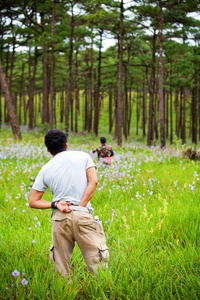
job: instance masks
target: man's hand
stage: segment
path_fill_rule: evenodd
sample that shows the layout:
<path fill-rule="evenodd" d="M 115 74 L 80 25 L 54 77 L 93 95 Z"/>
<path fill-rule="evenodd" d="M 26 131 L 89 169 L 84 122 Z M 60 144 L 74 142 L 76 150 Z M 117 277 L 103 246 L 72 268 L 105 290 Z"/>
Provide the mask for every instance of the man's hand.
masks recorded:
<path fill-rule="evenodd" d="M 57 204 L 57 208 L 62 212 L 67 212 L 68 213 L 72 211 L 73 210 L 69 209 L 69 205 L 71 205 L 71 204 L 65 201 L 59 201 Z"/>

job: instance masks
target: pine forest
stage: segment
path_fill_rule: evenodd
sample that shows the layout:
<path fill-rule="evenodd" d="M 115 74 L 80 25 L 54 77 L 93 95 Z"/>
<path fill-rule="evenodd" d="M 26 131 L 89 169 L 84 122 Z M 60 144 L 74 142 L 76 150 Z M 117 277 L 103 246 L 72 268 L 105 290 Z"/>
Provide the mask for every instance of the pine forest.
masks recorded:
<path fill-rule="evenodd" d="M 11 123 L 15 139 L 21 139 L 20 125 L 26 125 L 28 132 L 39 126 L 52 129 L 57 127 L 61 128 L 67 133 L 91 132 L 98 136 L 101 123 L 106 120 L 107 130 L 117 141 L 118 146 L 130 136 L 141 136 L 146 141 L 146 145 L 151 146 L 156 140 L 164 149 L 167 141 L 172 144 L 177 137 L 184 145 L 187 140 L 195 144 L 200 140 L 200 68 L 199 59 L 200 49 L 199 21 L 200 1 L 195 0 L 135 0 L 106 0 L 102 1 L 94 0 L 22 0 L 16 1 L 6 0 L 0 2 L 0 118 L 1 124 Z"/>

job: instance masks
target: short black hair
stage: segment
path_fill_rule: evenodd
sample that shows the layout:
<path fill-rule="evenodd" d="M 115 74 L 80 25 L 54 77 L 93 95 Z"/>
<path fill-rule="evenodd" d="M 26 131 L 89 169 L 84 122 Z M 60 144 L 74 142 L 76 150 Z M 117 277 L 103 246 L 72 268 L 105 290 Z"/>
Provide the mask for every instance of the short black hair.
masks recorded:
<path fill-rule="evenodd" d="M 55 130 L 49 130 L 45 137 L 45 144 L 48 149 L 52 155 L 56 155 L 58 153 L 66 150 L 67 136 L 60 130 L 53 129 Z"/>
<path fill-rule="evenodd" d="M 105 144 L 106 142 L 106 138 L 105 137 L 101 137 L 100 140 L 102 144 Z"/>

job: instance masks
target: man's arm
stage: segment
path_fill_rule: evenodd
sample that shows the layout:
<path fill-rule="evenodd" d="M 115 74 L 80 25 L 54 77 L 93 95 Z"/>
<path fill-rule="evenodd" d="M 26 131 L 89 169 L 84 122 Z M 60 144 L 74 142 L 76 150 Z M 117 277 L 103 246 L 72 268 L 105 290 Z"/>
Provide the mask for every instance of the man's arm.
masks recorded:
<path fill-rule="evenodd" d="M 79 205 L 80 206 L 85 207 L 89 201 L 92 197 L 94 193 L 97 186 L 98 181 L 97 180 L 97 176 L 96 169 L 95 167 L 91 167 L 86 170 L 86 174 L 88 182 L 88 185 L 86 189 Z"/>
<path fill-rule="evenodd" d="M 42 209 L 46 209 L 51 208 L 51 202 L 46 201 L 41 199 L 44 193 L 45 192 L 38 191 L 34 189 L 32 189 L 31 192 L 29 202 L 29 204 L 31 208 Z"/>
<path fill-rule="evenodd" d="M 32 188 L 30 196 L 29 204 L 31 208 L 42 209 L 47 209 L 51 208 L 51 202 L 41 199 L 44 193 L 45 192 L 38 191 Z M 71 211 L 68 207 L 69 203 L 64 201 L 61 201 L 57 203 L 57 208 L 62 212 L 71 212 Z"/>

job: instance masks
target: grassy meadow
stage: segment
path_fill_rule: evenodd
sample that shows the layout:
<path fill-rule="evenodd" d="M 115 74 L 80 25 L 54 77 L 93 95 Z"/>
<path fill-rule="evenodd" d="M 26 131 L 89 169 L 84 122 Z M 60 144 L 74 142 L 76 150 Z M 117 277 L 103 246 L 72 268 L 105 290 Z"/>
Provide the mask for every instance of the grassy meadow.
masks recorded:
<path fill-rule="evenodd" d="M 123 148 L 117 148 L 116 143 L 108 135 L 108 144 L 112 144 L 115 154 L 111 166 L 104 168 L 98 164 L 98 186 L 91 202 L 95 212 L 102 221 L 110 253 L 109 268 L 105 270 L 100 269 L 98 274 L 90 275 L 78 247 L 75 248 L 72 260 L 70 284 L 59 275 L 54 272 L 54 268 L 49 259 L 49 248 L 51 244 L 51 223 L 50 210 L 35 210 L 30 208 L 28 204 L 29 195 L 32 182 L 43 164 L 47 162 L 50 158 L 43 144 L 43 133 L 35 131 L 28 133 L 24 130 L 22 141 L 14 141 L 10 128 L 2 127 L 0 133 L 0 223 L 1 227 L 0 236 L 0 256 L 1 270 L 0 299 L 30 299 L 34 300 L 57 299 L 93 299 L 97 300 L 104 299 L 200 299 L 200 179 L 200 161 L 195 162 L 182 157 L 182 148 L 178 143 L 173 146 L 169 146 L 162 152 L 158 146 L 147 148 L 144 143 L 132 140 L 123 144 Z M 99 139 L 91 135 L 69 135 L 69 150 L 82 150 L 88 152 L 97 163 L 96 155 L 92 153 L 92 149 L 99 145 Z M 51 202 L 51 194 L 47 190 L 43 198 Z"/>

